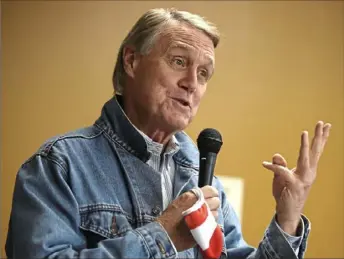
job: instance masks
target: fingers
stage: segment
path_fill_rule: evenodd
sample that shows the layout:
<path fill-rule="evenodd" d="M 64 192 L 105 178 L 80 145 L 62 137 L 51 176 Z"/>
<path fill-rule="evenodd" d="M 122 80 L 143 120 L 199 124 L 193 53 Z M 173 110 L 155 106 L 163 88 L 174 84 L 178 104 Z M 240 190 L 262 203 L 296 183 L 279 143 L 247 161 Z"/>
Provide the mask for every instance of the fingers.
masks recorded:
<path fill-rule="evenodd" d="M 213 197 L 218 197 L 219 195 L 218 190 L 212 186 L 207 185 L 207 186 L 202 187 L 201 189 L 203 193 L 205 199 Z"/>
<path fill-rule="evenodd" d="M 311 152 L 313 156 L 313 159 L 318 158 L 319 158 L 322 151 L 323 143 L 323 129 L 324 123 L 321 121 L 319 121 L 316 125 L 314 133 L 314 136 L 312 140 L 311 148 Z"/>
<path fill-rule="evenodd" d="M 270 162 L 265 161 L 263 162 L 263 166 L 267 169 L 274 172 L 275 176 L 282 174 L 289 173 L 290 173 L 289 169 L 287 167 L 287 162 L 285 158 L 281 155 L 277 153 L 272 157 L 272 163 Z"/>
<path fill-rule="evenodd" d="M 328 139 L 331 127 L 331 124 L 330 123 L 326 123 L 324 126 L 323 131 L 323 137 L 326 144 L 327 139 Z"/>
<path fill-rule="evenodd" d="M 277 153 L 277 154 L 274 155 L 272 159 L 272 163 L 278 165 L 285 167 L 287 167 L 287 162 L 283 156 Z"/>
<path fill-rule="evenodd" d="M 320 121 L 316 124 L 314 136 L 312 142 L 310 152 L 310 165 L 312 168 L 316 168 L 321 155 L 322 154 L 330 132 L 331 124 L 327 123 L 325 124 L 321 121 Z"/>
<path fill-rule="evenodd" d="M 297 168 L 301 169 L 301 170 L 298 170 L 302 172 L 306 170 L 302 170 L 302 169 L 310 167 L 309 166 L 309 146 L 308 131 L 303 131 L 301 137 L 301 142 L 297 164 Z"/>
<path fill-rule="evenodd" d="M 216 220 L 218 217 L 218 208 L 220 207 L 220 203 L 219 194 L 217 189 L 211 186 L 205 186 L 200 189 L 202 190 L 204 195 L 205 201 L 207 204 L 212 213 Z"/>
<path fill-rule="evenodd" d="M 323 151 L 329 135 L 331 124 L 327 123 L 325 125 L 323 121 L 318 121 L 315 128 L 315 133 L 310 147 L 309 142 L 308 131 L 303 131 L 301 137 L 301 142 L 297 164 L 297 170 L 294 169 L 290 171 L 287 167 L 287 163 L 285 159 L 279 154 L 275 154 L 272 159 L 272 163 L 268 162 L 263 162 L 263 166 L 277 175 L 283 173 L 294 173 L 301 175 L 306 174 L 310 171 L 315 172 L 318 162 Z"/>
<path fill-rule="evenodd" d="M 205 200 L 208 205 L 208 206 L 212 213 L 216 220 L 218 217 L 218 209 L 220 206 L 220 199 L 217 197 L 211 197 L 213 198 L 208 198 Z"/>
<path fill-rule="evenodd" d="M 290 171 L 284 166 L 276 164 L 270 162 L 264 161 L 262 164 L 265 168 L 273 172 L 274 172 L 275 175 L 285 174 L 289 174 L 292 172 Z"/>
<path fill-rule="evenodd" d="M 332 126 L 330 123 L 326 123 L 323 128 L 323 142 L 322 151 L 323 151 L 328 139 L 330 132 L 330 130 Z"/>
<path fill-rule="evenodd" d="M 206 201 L 210 210 L 217 210 L 220 206 L 220 199 L 217 197 L 214 197 L 206 199 Z"/>

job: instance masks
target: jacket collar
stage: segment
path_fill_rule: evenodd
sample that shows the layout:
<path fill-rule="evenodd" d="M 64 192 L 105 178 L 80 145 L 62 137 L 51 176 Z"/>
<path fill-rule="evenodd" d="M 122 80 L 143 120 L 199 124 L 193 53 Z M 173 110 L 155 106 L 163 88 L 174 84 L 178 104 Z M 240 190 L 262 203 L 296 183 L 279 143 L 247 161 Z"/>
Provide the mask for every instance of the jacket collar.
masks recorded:
<path fill-rule="evenodd" d="M 144 138 L 129 120 L 122 108 L 123 106 L 123 97 L 119 95 L 114 95 L 111 99 L 106 102 L 102 108 L 101 115 L 95 123 L 95 125 L 99 127 L 103 130 L 118 144 L 144 162 L 146 162 L 150 157 L 150 152 L 148 151 L 147 144 Z M 180 148 L 178 152 L 174 156 L 175 161 L 181 165 L 198 169 L 199 161 L 199 156 L 198 149 L 190 138 L 185 132 L 182 131 L 175 134 L 175 136 L 179 144 Z"/>

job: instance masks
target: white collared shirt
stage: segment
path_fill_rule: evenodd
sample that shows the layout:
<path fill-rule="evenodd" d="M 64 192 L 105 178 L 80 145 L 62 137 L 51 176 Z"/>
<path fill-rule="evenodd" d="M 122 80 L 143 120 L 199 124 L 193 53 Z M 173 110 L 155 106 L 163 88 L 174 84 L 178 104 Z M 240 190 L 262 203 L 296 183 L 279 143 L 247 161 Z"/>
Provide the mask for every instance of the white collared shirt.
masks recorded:
<path fill-rule="evenodd" d="M 162 198 L 163 202 L 163 209 L 164 211 L 173 199 L 173 187 L 175 172 L 175 163 L 173 159 L 173 155 L 178 152 L 179 148 L 179 144 L 174 135 L 168 143 L 165 149 L 162 143 L 155 142 L 144 133 L 137 129 L 144 138 L 146 142 L 148 151 L 151 155 L 149 159 L 146 163 L 150 166 L 156 171 L 161 173 Z"/>

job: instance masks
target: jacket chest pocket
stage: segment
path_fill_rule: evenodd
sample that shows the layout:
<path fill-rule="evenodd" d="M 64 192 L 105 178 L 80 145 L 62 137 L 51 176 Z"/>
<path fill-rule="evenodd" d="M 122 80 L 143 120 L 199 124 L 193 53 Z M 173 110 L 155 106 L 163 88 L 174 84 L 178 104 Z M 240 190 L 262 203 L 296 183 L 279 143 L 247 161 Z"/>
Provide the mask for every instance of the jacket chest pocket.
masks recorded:
<path fill-rule="evenodd" d="M 93 248 L 97 247 L 98 242 L 105 239 L 118 237 L 119 236 L 123 236 L 127 231 L 131 230 L 134 222 L 134 220 L 117 205 L 98 204 L 96 205 L 91 205 L 80 208 L 80 225 L 79 227 L 82 231 L 85 237 L 87 244 L 87 248 Z"/>

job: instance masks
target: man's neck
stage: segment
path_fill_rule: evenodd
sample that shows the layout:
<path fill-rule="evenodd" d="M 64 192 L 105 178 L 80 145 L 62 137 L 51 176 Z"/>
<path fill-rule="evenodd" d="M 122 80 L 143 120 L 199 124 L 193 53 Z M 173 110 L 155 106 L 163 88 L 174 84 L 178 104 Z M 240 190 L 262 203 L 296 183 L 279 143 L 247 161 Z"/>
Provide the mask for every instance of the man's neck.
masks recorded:
<path fill-rule="evenodd" d="M 141 118 L 144 116 L 139 116 L 138 111 L 137 113 L 134 106 L 129 104 L 124 100 L 123 96 L 121 97 L 123 101 L 122 108 L 129 121 L 133 124 L 134 128 L 135 127 L 147 136 L 153 141 L 161 144 L 165 146 L 168 144 L 172 137 L 174 133 L 172 132 L 167 132 L 156 127 L 156 120 L 147 116 L 145 118 Z"/>

